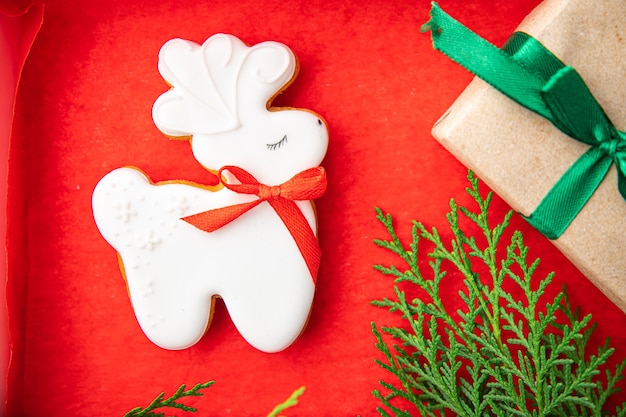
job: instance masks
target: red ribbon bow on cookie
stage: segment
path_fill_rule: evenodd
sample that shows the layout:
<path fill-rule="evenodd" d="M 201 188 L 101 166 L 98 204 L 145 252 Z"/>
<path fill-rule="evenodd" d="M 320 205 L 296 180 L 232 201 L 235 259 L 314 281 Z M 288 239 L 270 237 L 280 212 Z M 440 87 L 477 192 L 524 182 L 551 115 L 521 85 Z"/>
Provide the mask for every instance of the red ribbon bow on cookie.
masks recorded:
<path fill-rule="evenodd" d="M 226 170 L 233 175 L 241 184 L 230 184 L 222 182 L 226 188 L 237 193 L 257 195 L 259 199 L 249 202 L 206 211 L 196 214 L 181 219 L 206 232 L 212 232 L 229 223 L 266 200 L 277 213 L 291 234 L 305 261 L 315 284 L 321 256 L 321 252 L 316 236 L 302 213 L 294 201 L 299 200 L 311 200 L 321 197 L 326 189 L 327 183 L 325 171 L 322 167 L 311 168 L 299 173 L 281 185 L 275 186 L 268 186 L 257 181 L 255 177 L 243 169 L 235 166 L 225 166 L 219 170 L 218 177 L 222 179 L 222 172 Z"/>

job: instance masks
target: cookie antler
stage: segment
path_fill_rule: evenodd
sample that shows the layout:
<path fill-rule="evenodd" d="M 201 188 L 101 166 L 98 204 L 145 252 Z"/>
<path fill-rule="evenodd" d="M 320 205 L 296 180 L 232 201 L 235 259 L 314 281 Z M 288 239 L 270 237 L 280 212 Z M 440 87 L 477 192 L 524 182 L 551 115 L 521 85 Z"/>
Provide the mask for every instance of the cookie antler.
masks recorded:
<path fill-rule="evenodd" d="M 199 134 L 210 135 L 238 129 L 242 122 L 240 114 L 251 106 L 266 110 L 267 103 L 295 74 L 296 66 L 294 56 L 287 47 L 277 42 L 265 42 L 249 47 L 232 35 L 218 34 L 212 36 L 201 45 L 181 39 L 173 39 L 163 46 L 159 54 L 159 72 L 172 88 L 157 99 L 153 107 L 153 118 L 156 125 L 164 134 L 171 136 L 187 136 Z"/>

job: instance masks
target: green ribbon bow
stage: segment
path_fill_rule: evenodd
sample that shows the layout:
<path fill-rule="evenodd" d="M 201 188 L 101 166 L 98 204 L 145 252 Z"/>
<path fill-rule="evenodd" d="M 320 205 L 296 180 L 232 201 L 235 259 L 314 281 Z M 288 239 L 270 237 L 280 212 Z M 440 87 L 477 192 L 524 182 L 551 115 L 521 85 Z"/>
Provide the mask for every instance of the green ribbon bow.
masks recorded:
<path fill-rule="evenodd" d="M 435 48 L 521 105 L 551 121 L 556 127 L 569 136 L 591 146 L 563 175 L 543 199 L 530 216 L 526 218 L 528 222 L 550 239 L 556 239 L 564 232 L 590 198 L 604 178 L 614 162 L 617 168 L 619 193 L 626 199 L 626 132 L 618 131 L 594 97 L 581 77 L 574 68 L 565 65 L 536 39 L 524 33 L 515 32 L 501 50 L 479 36 L 445 13 L 437 4 L 433 2 L 430 20 L 422 28 L 422 32 L 430 30 Z"/>

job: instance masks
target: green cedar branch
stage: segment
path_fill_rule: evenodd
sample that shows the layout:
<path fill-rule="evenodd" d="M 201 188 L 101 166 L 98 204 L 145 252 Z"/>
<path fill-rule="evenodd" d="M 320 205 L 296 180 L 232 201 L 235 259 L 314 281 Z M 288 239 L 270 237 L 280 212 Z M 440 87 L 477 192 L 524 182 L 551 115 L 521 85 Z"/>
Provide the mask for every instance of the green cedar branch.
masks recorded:
<path fill-rule="evenodd" d="M 204 395 L 201 391 L 213 385 L 214 381 L 207 381 L 209 382 L 196 384 L 193 388 L 186 390 L 186 385 L 182 384 L 173 395 L 164 400 L 165 392 L 160 393 L 149 405 L 144 408 L 140 407 L 136 407 L 125 414 L 124 417 L 167 417 L 164 413 L 154 411 L 164 408 L 172 408 L 179 409 L 186 412 L 198 412 L 195 408 L 183 404 L 177 401 L 183 398 L 193 396 L 200 396 Z M 291 394 L 285 401 L 278 405 L 269 413 L 267 417 L 283 417 L 280 413 L 297 405 L 299 397 L 304 393 L 306 387 L 300 387 Z"/>
<path fill-rule="evenodd" d="M 165 393 L 161 392 L 146 408 L 136 407 L 125 414 L 124 417 L 165 417 L 165 414 L 161 412 L 155 412 L 155 410 L 166 408 L 173 408 L 191 412 L 196 412 L 196 409 L 178 402 L 182 398 L 193 396 L 200 396 L 204 395 L 201 391 L 213 385 L 214 381 L 208 381 L 208 382 L 196 384 L 195 386 L 188 390 L 185 389 L 187 385 L 183 384 L 176 390 L 174 394 L 166 399 L 164 399 Z"/>
<path fill-rule="evenodd" d="M 267 417 L 281 417 L 280 413 L 289 408 L 296 406 L 298 403 L 298 398 L 305 392 L 305 386 L 299 388 L 292 393 L 289 398 L 282 403 L 276 406 L 270 413 Z"/>
<path fill-rule="evenodd" d="M 397 327 L 371 325 L 377 346 L 385 359 L 375 361 L 394 378 L 393 382 L 381 381 L 382 390 L 375 390 L 373 395 L 382 402 L 378 410 L 382 416 L 409 416 L 405 402 L 411 403 L 422 416 L 462 415 L 479 417 L 496 416 L 611 416 L 626 417 L 626 402 L 611 413 L 605 409 L 609 397 L 617 391 L 626 366 L 626 360 L 621 362 L 611 371 L 606 364 L 615 351 L 608 342 L 594 351 L 588 343 L 596 326 L 590 315 L 582 315 L 571 307 L 565 288 L 550 300 L 544 303 L 546 290 L 553 282 L 554 272 L 538 278 L 539 259 L 529 259 L 529 250 L 520 231 L 513 232 L 508 243 L 504 241 L 513 214 L 510 210 L 496 225 L 490 217 L 491 193 L 483 197 L 480 191 L 478 178 L 470 171 L 467 193 L 476 203 L 476 209 L 460 208 L 452 198 L 447 218 L 450 233 L 442 234 L 435 228 L 427 229 L 421 222 L 413 221 L 410 243 L 404 244 L 396 232 L 392 217 L 377 209 L 377 217 L 390 237 L 378 240 L 374 243 L 399 257 L 398 265 L 375 265 L 376 270 L 394 279 L 394 297 L 373 301 L 374 305 L 400 315 L 404 325 Z M 444 282 L 460 278 L 465 288 L 458 292 L 460 306 L 451 312 L 442 298 Z M 410 300 L 406 292 L 415 289 L 426 296 Z"/>

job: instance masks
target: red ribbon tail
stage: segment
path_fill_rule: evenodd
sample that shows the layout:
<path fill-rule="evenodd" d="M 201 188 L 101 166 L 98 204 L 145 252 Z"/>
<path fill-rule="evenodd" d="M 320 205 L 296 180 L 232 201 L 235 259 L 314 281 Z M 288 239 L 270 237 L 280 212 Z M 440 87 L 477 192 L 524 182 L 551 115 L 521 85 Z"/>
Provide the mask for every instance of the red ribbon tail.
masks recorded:
<path fill-rule="evenodd" d="M 298 247 L 301 253 L 313 280 L 315 286 L 321 259 L 321 251 L 318 240 L 305 217 L 294 201 L 283 199 L 273 200 L 270 203 L 286 226 Z"/>
<path fill-rule="evenodd" d="M 260 203 L 260 199 L 252 202 L 239 204 L 210 210 L 196 214 L 181 218 L 181 219 L 197 228 L 206 232 L 212 232 L 222 227 L 236 219 Z"/>

